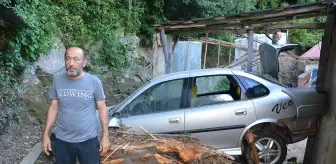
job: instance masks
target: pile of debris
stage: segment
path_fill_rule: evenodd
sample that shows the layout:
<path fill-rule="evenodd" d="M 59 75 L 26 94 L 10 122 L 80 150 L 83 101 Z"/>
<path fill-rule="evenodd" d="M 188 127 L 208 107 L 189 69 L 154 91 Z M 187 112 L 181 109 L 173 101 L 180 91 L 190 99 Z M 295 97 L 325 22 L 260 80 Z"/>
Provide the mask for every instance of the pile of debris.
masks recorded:
<path fill-rule="evenodd" d="M 235 163 L 234 158 L 230 156 L 223 153 L 218 152 L 211 148 L 201 143 L 196 139 L 189 136 L 183 135 L 154 135 L 147 131 L 143 128 L 147 135 L 143 135 L 123 130 L 114 131 L 110 131 L 111 149 L 106 153 L 101 156 L 101 164 L 137 164 L 141 163 L 146 164 L 182 164 L 186 163 L 191 164 L 228 164 Z"/>

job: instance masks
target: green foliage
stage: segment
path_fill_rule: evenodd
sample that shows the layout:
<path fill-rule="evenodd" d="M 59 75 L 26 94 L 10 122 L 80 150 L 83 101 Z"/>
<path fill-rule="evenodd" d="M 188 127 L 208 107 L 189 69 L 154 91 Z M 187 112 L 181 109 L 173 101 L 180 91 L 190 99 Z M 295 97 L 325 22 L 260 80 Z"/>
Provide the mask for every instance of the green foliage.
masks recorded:
<path fill-rule="evenodd" d="M 170 20 L 186 20 L 196 18 L 198 18 L 220 16 L 242 12 L 249 11 L 255 9 L 255 0 L 239 0 L 239 2 L 230 0 L 220 0 L 216 1 L 204 0 L 178 0 L 174 1 L 166 0 L 164 6 L 164 13 L 166 18 Z"/>
<path fill-rule="evenodd" d="M 221 91 L 226 91 L 230 90 L 230 81 L 226 78 L 222 80 L 218 83 L 220 84 L 217 84 L 216 89 L 216 90 Z"/>
<path fill-rule="evenodd" d="M 290 30 L 289 37 L 290 35 L 290 41 L 299 45 L 300 46 L 299 51 L 300 54 L 304 53 L 306 51 L 310 48 L 317 44 L 318 44 L 318 42 L 322 40 L 323 32 L 325 30 L 307 29 L 292 29 L 294 30 Z M 295 22 L 300 23 L 318 23 L 325 22 L 326 18 L 324 17 L 320 17 L 322 18 L 314 18 L 298 20 Z"/>
<path fill-rule="evenodd" d="M 7 100 L 0 103 L 0 124 L 1 122 L 0 132 L 12 121 L 16 122 L 15 118 L 18 116 L 19 100 L 16 87 L 20 87 L 22 72 L 24 72 L 27 62 L 36 61 L 40 55 L 48 52 L 51 48 L 60 46 L 61 42 L 65 47 L 76 46 L 82 47 L 89 51 L 89 55 L 94 61 L 90 64 L 105 65 L 112 69 L 118 69 L 126 67 L 129 60 L 126 55 L 127 45 L 122 43 L 122 35 L 127 34 L 138 33 L 142 27 L 147 27 L 143 25 L 145 7 L 141 1 L 130 0 L 126 1 L 122 0 L 103 0 L 99 1 L 95 0 L 61 0 L 57 1 L 23 0 L 8 0 L 0 2 L 0 4 L 14 9 L 17 15 L 21 17 L 26 24 L 22 26 L 9 29 L 1 29 L 5 34 L 1 33 L 1 40 L 5 40 L 7 43 L 1 43 L 0 56 L 1 58 L 0 63 L 1 67 L 0 74 L 0 95 L 1 100 Z M 143 32 L 150 31 L 147 29 L 142 29 Z"/>
<path fill-rule="evenodd" d="M 144 7 L 143 14 L 139 21 L 141 22 L 139 30 L 137 34 L 141 39 L 141 43 L 140 44 L 144 46 L 151 46 L 152 42 L 153 35 L 157 32 L 153 27 L 153 25 L 162 22 L 166 20 L 163 14 L 164 7 L 163 9 L 164 1 L 162 0 L 142 0 L 143 6 Z"/>

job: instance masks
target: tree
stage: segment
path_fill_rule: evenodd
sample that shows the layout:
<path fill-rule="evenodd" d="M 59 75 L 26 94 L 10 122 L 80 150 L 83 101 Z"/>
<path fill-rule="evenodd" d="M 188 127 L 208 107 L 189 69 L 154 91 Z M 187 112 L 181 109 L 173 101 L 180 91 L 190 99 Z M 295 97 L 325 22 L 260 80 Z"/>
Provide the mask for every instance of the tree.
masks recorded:
<path fill-rule="evenodd" d="M 333 100 L 336 95 L 336 87 L 335 83 L 336 79 L 336 60 L 335 56 L 336 48 L 336 41 L 335 43 L 336 35 L 336 30 L 332 30 L 336 28 L 336 11 L 335 0 L 329 0 L 329 2 L 334 2 L 332 9 L 328 16 L 326 26 L 324 33 L 324 37 L 322 43 L 321 54 L 318 75 L 317 86 L 317 90 L 328 93 L 328 104 L 327 113 L 323 116 L 319 129 L 316 140 L 314 145 L 310 145 L 313 151 L 311 163 L 317 163 L 330 164 L 335 163 L 336 159 L 335 153 L 336 151 L 336 127 L 335 129 L 336 121 L 336 101 Z"/>

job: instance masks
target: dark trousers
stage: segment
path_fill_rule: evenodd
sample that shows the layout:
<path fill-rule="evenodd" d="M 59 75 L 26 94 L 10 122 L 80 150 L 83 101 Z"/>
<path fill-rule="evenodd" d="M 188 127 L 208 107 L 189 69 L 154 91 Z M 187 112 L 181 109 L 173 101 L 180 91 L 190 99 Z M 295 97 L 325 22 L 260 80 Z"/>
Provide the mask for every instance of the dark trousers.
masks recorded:
<path fill-rule="evenodd" d="M 97 137 L 84 141 L 85 142 L 73 143 L 66 142 L 56 138 L 55 136 L 52 137 L 53 142 L 52 144 L 54 156 L 55 156 L 56 164 L 76 164 L 76 157 L 80 163 L 81 164 L 99 164 L 100 156 L 99 149 L 100 145 L 99 142 L 98 137 Z"/>

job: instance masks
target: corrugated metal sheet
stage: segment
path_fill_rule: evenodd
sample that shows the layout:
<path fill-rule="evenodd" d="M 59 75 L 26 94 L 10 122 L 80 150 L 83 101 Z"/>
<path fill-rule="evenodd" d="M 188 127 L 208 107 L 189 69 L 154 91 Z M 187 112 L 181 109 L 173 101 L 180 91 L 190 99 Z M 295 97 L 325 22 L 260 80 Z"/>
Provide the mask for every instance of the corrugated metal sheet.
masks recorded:
<path fill-rule="evenodd" d="M 320 42 L 306 52 L 302 55 L 301 56 L 302 59 L 316 60 L 320 59 L 321 44 L 321 40 Z"/>

